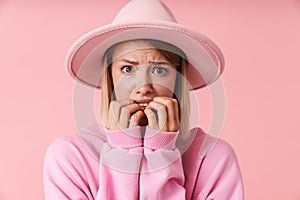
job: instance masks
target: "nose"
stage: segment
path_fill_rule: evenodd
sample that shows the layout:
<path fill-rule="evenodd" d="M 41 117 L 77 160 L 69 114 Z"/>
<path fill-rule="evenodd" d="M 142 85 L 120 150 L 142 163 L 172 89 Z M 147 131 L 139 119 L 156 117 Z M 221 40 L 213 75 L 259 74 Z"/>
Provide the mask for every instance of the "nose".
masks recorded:
<path fill-rule="evenodd" d="M 141 70 L 139 74 L 138 72 L 138 77 L 135 78 L 137 78 L 136 83 L 136 94 L 140 94 L 145 95 L 149 94 L 153 92 L 153 86 L 152 88 L 151 78 L 147 70 Z"/>
<path fill-rule="evenodd" d="M 151 94 L 153 91 L 152 85 L 149 83 L 147 84 L 145 84 L 141 86 L 136 89 L 136 94 L 147 95 L 147 94 Z"/>

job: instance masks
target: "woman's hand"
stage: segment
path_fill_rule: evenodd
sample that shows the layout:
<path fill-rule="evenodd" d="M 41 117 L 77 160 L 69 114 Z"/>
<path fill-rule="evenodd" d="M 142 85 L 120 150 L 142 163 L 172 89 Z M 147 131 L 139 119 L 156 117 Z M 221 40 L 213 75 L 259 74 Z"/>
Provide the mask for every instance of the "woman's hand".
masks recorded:
<path fill-rule="evenodd" d="M 137 104 L 132 100 L 119 100 L 115 101 L 111 101 L 109 110 L 109 114 L 106 126 L 107 129 L 112 130 L 122 129 L 131 128 L 137 126 L 138 126 L 140 120 L 144 115 L 143 109 Z"/>
<path fill-rule="evenodd" d="M 166 97 L 155 97 L 149 104 L 145 109 L 144 112 L 146 115 L 148 119 L 148 124 L 150 128 L 159 130 L 167 132 L 171 132 L 176 131 L 180 128 L 180 124 L 178 108 L 178 104 L 177 100 L 172 98 Z"/>
<path fill-rule="evenodd" d="M 166 97 L 155 97 L 148 105 L 144 110 L 136 103 L 132 100 L 121 100 L 111 101 L 109 111 L 109 116 L 107 122 L 106 128 L 110 130 L 124 129 L 138 126 L 142 118 L 146 116 L 148 120 L 148 124 L 150 128 L 159 130 L 167 132 L 171 132 L 176 131 L 180 128 L 180 124 L 178 108 L 178 104 L 177 100 L 172 98 Z"/>

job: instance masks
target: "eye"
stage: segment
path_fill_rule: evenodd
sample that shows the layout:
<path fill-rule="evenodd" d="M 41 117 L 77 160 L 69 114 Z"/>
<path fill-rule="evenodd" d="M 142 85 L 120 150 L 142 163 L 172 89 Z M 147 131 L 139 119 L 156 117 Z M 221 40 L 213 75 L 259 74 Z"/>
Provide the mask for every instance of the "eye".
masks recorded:
<path fill-rule="evenodd" d="M 129 65 L 124 65 L 126 66 L 121 67 L 122 72 L 129 74 L 133 73 L 134 71 L 133 67 Z"/>
<path fill-rule="evenodd" d="M 159 66 L 155 66 L 153 70 L 153 73 L 160 75 L 164 75 L 168 73 L 168 69 L 165 67 Z"/>

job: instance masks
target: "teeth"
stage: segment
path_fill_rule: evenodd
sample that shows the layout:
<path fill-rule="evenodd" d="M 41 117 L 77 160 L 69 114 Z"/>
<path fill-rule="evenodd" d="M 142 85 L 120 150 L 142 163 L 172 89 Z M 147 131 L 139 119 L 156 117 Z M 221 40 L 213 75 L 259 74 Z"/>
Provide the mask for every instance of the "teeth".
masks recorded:
<path fill-rule="evenodd" d="M 145 109 L 148 105 L 148 103 L 139 103 L 139 106 Z"/>

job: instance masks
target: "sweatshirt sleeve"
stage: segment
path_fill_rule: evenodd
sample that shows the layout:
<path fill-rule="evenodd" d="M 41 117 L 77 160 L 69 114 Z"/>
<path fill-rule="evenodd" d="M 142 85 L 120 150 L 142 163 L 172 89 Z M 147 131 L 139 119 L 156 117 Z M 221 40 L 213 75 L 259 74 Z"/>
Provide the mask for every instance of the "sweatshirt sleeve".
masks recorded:
<path fill-rule="evenodd" d="M 108 141 L 104 144 L 101 152 L 100 161 L 99 173 L 100 181 L 100 185 L 99 190 L 97 195 L 97 199 L 101 200 L 108 199 L 139 199 L 139 172 L 142 158 L 143 154 L 142 144 L 142 140 L 140 136 L 140 127 L 131 128 L 122 130 L 112 130 L 104 129 Z"/>
<path fill-rule="evenodd" d="M 200 171 L 199 171 L 196 188 L 195 195 L 193 199 L 202 200 L 244 200 L 243 184 L 240 170 L 235 152 L 229 144 L 222 140 L 218 140 L 216 144 L 208 154 L 203 158 Z"/>
<path fill-rule="evenodd" d="M 184 176 L 180 151 L 175 147 L 175 143 L 179 132 L 163 132 L 156 130 L 154 130 L 147 126 L 144 141 L 144 156 L 142 162 L 141 174 L 140 179 L 140 198 L 143 199 L 158 199 L 156 200 L 165 199 L 180 200 L 185 199 Z"/>
<path fill-rule="evenodd" d="M 84 160 L 89 159 L 85 156 L 83 156 L 85 151 L 82 151 L 83 149 L 79 139 L 73 136 L 63 136 L 58 138 L 49 145 L 46 152 L 44 159 L 43 171 L 44 191 L 45 199 L 48 200 L 61 199 L 59 200 L 76 199 L 93 199 L 93 191 L 86 177 L 88 176 L 87 172 L 89 167 Z M 91 182 L 96 182 L 96 180 L 91 180 Z"/>

